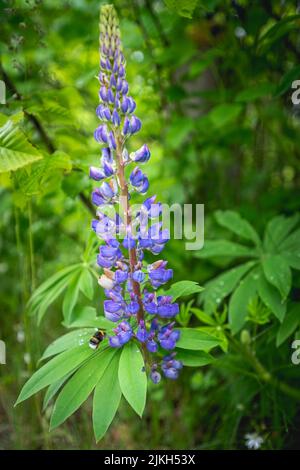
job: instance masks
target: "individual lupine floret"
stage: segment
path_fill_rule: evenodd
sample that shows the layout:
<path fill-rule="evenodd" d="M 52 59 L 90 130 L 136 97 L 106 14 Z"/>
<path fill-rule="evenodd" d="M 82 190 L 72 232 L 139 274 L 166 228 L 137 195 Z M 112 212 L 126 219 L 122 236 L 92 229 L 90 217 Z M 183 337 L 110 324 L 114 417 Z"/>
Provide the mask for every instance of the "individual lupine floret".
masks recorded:
<path fill-rule="evenodd" d="M 179 370 L 183 367 L 181 361 L 174 359 L 175 355 L 174 353 L 171 354 L 164 357 L 162 363 L 161 368 L 163 372 L 166 377 L 173 380 L 177 379 L 179 374 Z"/>
<path fill-rule="evenodd" d="M 122 346 L 130 340 L 133 334 L 132 328 L 130 324 L 126 321 L 122 321 L 114 330 L 115 336 L 110 336 L 109 339 L 109 343 L 111 347 L 117 347 L 117 348 Z"/>

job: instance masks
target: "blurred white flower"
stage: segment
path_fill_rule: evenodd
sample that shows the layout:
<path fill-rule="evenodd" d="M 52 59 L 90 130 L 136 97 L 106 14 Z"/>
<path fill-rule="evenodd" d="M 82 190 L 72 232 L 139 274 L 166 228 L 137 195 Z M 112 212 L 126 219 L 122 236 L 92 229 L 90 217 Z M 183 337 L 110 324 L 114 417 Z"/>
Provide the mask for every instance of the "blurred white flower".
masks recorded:
<path fill-rule="evenodd" d="M 30 363 L 31 359 L 31 357 L 29 353 L 27 352 L 26 352 L 23 357 L 24 358 L 24 362 L 28 365 Z"/>
<path fill-rule="evenodd" d="M 259 449 L 264 441 L 263 437 L 260 436 L 256 433 L 247 433 L 245 436 L 245 443 L 248 449 L 252 449 L 257 450 Z"/>
<path fill-rule="evenodd" d="M 17 330 L 17 340 L 19 343 L 23 343 L 25 339 L 25 334 L 23 330 L 19 330 L 18 332 Z"/>

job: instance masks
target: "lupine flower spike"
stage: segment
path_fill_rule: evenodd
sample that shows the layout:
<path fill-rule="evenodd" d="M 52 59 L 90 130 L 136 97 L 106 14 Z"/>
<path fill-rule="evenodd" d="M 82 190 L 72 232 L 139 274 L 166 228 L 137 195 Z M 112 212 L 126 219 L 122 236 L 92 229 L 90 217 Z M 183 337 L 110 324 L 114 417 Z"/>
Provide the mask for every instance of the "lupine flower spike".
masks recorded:
<path fill-rule="evenodd" d="M 92 228 L 104 242 L 100 247 L 96 262 L 104 270 L 98 282 L 105 289 L 104 313 L 108 320 L 116 323 L 116 327 L 109 339 L 110 348 L 119 348 L 129 341 L 136 341 L 140 344 L 145 360 L 146 367 L 153 382 L 158 383 L 161 379 L 161 371 L 168 379 L 176 379 L 182 366 L 181 362 L 175 359 L 174 349 L 179 338 L 179 332 L 174 330 L 175 322 L 171 320 L 179 313 L 178 304 L 173 302 L 171 296 L 157 295 L 156 291 L 173 277 L 173 271 L 167 267 L 167 261 L 160 260 L 147 265 L 144 260 L 145 249 L 155 255 L 160 254 L 169 238 L 168 231 L 162 229 L 161 223 L 152 221 L 161 215 L 161 204 L 157 202 L 155 196 L 149 197 L 142 202 L 140 209 L 136 214 L 131 213 L 130 198 L 133 191 L 143 195 L 149 190 L 149 181 L 141 166 L 150 160 L 150 151 L 146 143 L 129 155 L 126 146 L 128 139 L 141 130 L 142 123 L 135 113 L 136 103 L 129 93 L 129 86 L 126 80 L 126 65 L 123 53 L 117 16 L 112 5 L 102 6 L 100 20 L 100 50 L 99 95 L 100 103 L 96 109 L 96 113 L 101 122 L 94 133 L 95 140 L 102 146 L 100 164 L 90 168 L 90 177 L 99 183 L 92 193 L 92 202 L 97 208 L 97 218 L 92 223 Z M 108 206 L 115 206 L 119 215 L 113 218 L 105 215 L 104 208 Z M 126 166 L 132 166 L 128 182 L 125 177 Z"/>

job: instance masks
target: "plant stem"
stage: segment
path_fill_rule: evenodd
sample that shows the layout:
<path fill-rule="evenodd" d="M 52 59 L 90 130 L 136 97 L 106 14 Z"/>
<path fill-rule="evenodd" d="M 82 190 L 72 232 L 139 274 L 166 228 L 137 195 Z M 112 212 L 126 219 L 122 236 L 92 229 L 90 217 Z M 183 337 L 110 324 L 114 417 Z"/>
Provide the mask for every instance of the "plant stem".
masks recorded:
<path fill-rule="evenodd" d="M 300 390 L 290 386 L 287 384 L 279 380 L 270 373 L 259 360 L 253 351 L 250 347 L 242 344 L 235 340 L 236 339 L 231 338 L 231 341 L 234 347 L 240 352 L 241 352 L 251 365 L 256 372 L 260 380 L 265 383 L 271 385 L 275 388 L 279 390 L 294 399 L 300 400 Z"/>
<path fill-rule="evenodd" d="M 117 147 L 116 152 L 117 174 L 118 183 L 120 188 L 120 208 L 123 213 L 123 217 L 126 228 L 131 226 L 131 222 L 132 222 L 129 204 L 129 198 L 128 185 L 125 178 L 124 165 L 123 159 L 122 155 L 124 142 L 121 133 L 118 131 L 115 132 L 116 140 L 116 145 Z M 137 319 L 138 323 L 144 319 L 144 310 L 139 283 L 133 280 L 132 281 L 134 294 L 136 295 L 139 306 L 139 310 L 137 314 Z M 132 274 L 135 269 L 137 263 L 137 259 L 136 248 L 129 248 L 129 256 L 130 270 Z"/>
<path fill-rule="evenodd" d="M 28 229 L 29 247 L 30 266 L 31 274 L 31 291 L 32 293 L 35 289 L 35 269 L 34 250 L 34 246 L 32 228 L 32 207 L 30 199 L 28 202 L 28 217 L 29 225 Z"/>

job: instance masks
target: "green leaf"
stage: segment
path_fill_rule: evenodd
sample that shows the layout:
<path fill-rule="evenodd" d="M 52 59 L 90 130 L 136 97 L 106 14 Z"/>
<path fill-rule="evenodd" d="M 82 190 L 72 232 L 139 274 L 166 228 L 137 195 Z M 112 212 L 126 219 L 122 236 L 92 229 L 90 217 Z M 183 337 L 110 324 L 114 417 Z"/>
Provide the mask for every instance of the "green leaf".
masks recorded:
<path fill-rule="evenodd" d="M 282 95 L 287 91 L 291 89 L 292 82 L 300 77 L 300 65 L 297 65 L 291 69 L 286 72 L 283 76 L 275 90 L 274 95 L 276 98 Z"/>
<path fill-rule="evenodd" d="M 197 367 L 204 366 L 211 363 L 215 360 L 213 356 L 206 352 L 202 351 L 188 350 L 182 349 L 178 349 L 176 352 L 176 359 L 181 361 L 182 362 L 184 366 Z"/>
<path fill-rule="evenodd" d="M 278 253 L 278 249 L 282 247 L 280 246 L 286 239 L 290 233 L 299 222 L 299 214 L 296 214 L 290 217 L 281 216 L 277 216 L 269 221 L 266 228 L 264 238 L 264 246 L 266 250 L 270 253 Z"/>
<path fill-rule="evenodd" d="M 118 409 L 122 393 L 119 383 L 118 374 L 120 355 L 118 352 L 113 358 L 109 366 L 105 371 L 101 379 L 96 386 L 94 393 L 93 404 L 93 425 L 95 437 L 97 442 L 104 436 L 114 417 Z"/>
<path fill-rule="evenodd" d="M 130 342 L 123 347 L 119 365 L 119 381 L 122 392 L 127 401 L 138 415 L 142 417 L 146 402 L 147 384 L 147 379 L 145 371 L 143 370 L 144 366 L 144 362 L 142 354 L 136 343 Z"/>
<path fill-rule="evenodd" d="M 219 340 L 219 345 L 221 349 L 225 352 L 227 352 L 228 348 L 228 340 L 225 333 L 223 328 L 218 325 L 214 325 L 216 326 L 203 326 L 199 328 L 197 328 L 198 330 L 208 334 Z"/>
<path fill-rule="evenodd" d="M 276 343 L 277 347 L 281 345 L 296 329 L 300 323 L 300 303 L 296 303 L 289 307 L 289 308 L 285 318 L 283 322 L 280 326 L 277 333 L 276 339 Z"/>
<path fill-rule="evenodd" d="M 191 312 L 201 321 L 206 324 L 214 326 L 216 322 L 212 317 L 212 316 L 206 313 L 202 310 L 197 308 L 190 308 Z"/>
<path fill-rule="evenodd" d="M 60 353 L 64 351 L 78 346 L 84 343 L 88 343 L 89 339 L 90 339 L 94 332 L 94 328 L 87 328 L 85 329 L 79 329 L 70 332 L 58 338 L 46 348 L 40 360 L 41 361 L 47 358 Z"/>
<path fill-rule="evenodd" d="M 239 281 L 251 268 L 255 266 L 255 262 L 249 262 L 244 264 L 237 267 L 233 268 L 218 276 L 214 279 L 206 284 L 204 292 L 201 295 L 202 301 L 204 301 L 204 308 L 206 312 L 211 313 L 215 311 L 225 297 L 229 295 L 234 289 Z"/>
<path fill-rule="evenodd" d="M 109 365 L 116 351 L 111 348 L 105 348 L 101 350 L 98 349 L 94 355 L 77 371 L 67 383 L 60 393 L 56 401 L 54 406 L 50 424 L 50 430 L 54 429 L 65 421 L 69 416 L 75 412 L 88 397 L 96 385 L 103 375 L 106 369 Z"/>
<path fill-rule="evenodd" d="M 79 286 L 80 290 L 89 300 L 93 300 L 94 290 L 94 280 L 92 275 L 89 269 L 85 268 L 82 272 L 79 281 Z"/>
<path fill-rule="evenodd" d="M 283 299 L 285 300 L 291 288 L 291 271 L 287 262 L 282 256 L 278 255 L 266 255 L 263 259 L 262 263 L 265 276 L 268 281 L 269 282 L 278 289 Z"/>
<path fill-rule="evenodd" d="M 10 118 L 0 129 L 0 172 L 7 172 L 16 170 L 43 158 L 43 155 L 28 141 L 23 133 L 15 123 Z"/>
<path fill-rule="evenodd" d="M 29 380 L 25 384 L 17 400 L 16 405 L 25 400 L 45 387 L 55 382 L 81 364 L 94 353 L 88 346 L 79 347 L 68 350 L 56 356 L 35 372 Z"/>
<path fill-rule="evenodd" d="M 38 161 L 31 166 L 29 171 L 18 172 L 16 176 L 18 183 L 21 192 L 28 197 L 35 195 L 38 195 L 44 192 L 49 180 L 60 170 L 60 175 L 65 171 L 70 171 L 72 167 L 70 157 L 63 152 L 57 151 L 50 155 L 45 156 L 42 161 Z"/>
<path fill-rule="evenodd" d="M 71 372 L 61 378 L 49 386 L 44 397 L 43 404 L 43 410 L 45 410 L 48 406 L 50 402 L 56 394 L 61 388 L 63 384 L 67 381 L 74 371 L 71 371 Z"/>
<path fill-rule="evenodd" d="M 282 252 L 281 255 L 285 260 L 289 266 L 293 269 L 298 270 L 300 270 L 300 248 L 298 253 L 294 252 L 295 253 L 289 252 Z"/>
<path fill-rule="evenodd" d="M 180 281 L 175 283 L 174 283 L 169 290 L 164 293 L 164 295 L 172 296 L 174 301 L 179 298 L 182 297 L 188 296 L 203 291 L 203 287 L 199 286 L 198 282 L 192 281 Z"/>
<path fill-rule="evenodd" d="M 248 88 L 245 89 L 239 92 L 235 98 L 235 101 L 245 103 L 249 102 L 254 101 L 261 98 L 266 97 L 272 94 L 275 86 L 268 82 L 268 83 L 262 82 L 264 83 L 257 84 Z"/>
<path fill-rule="evenodd" d="M 63 312 L 64 320 L 66 324 L 70 324 L 72 316 L 73 310 L 77 302 L 79 293 L 80 283 L 81 274 L 76 273 L 73 277 L 69 285 L 63 301 Z"/>
<path fill-rule="evenodd" d="M 291 234 L 281 243 L 280 248 L 281 252 L 293 253 L 298 257 L 299 257 L 300 243 L 300 229 L 298 229 Z"/>
<path fill-rule="evenodd" d="M 191 19 L 192 17 L 193 12 L 197 5 L 198 1 L 199 0 L 164 0 L 164 1 L 168 9 L 175 11 L 178 15 Z"/>
<path fill-rule="evenodd" d="M 178 331 L 180 331 L 180 337 L 178 341 L 176 346 L 179 348 L 191 350 L 199 350 L 208 351 L 213 348 L 220 345 L 220 340 L 214 336 L 210 335 L 207 333 L 194 328 L 177 328 Z"/>
<path fill-rule="evenodd" d="M 255 251 L 249 247 L 244 246 L 240 244 L 226 240 L 205 240 L 204 246 L 201 250 L 194 253 L 194 256 L 203 259 L 208 258 L 227 257 L 231 258 L 238 257 L 255 257 L 256 255 Z"/>
<path fill-rule="evenodd" d="M 226 103 L 215 106 L 207 115 L 209 120 L 213 126 L 217 129 L 232 123 L 237 119 L 242 110 L 242 105 L 235 103 Z"/>
<path fill-rule="evenodd" d="M 233 334 L 237 333 L 243 326 L 245 322 L 247 314 L 247 308 L 250 301 L 255 295 L 256 291 L 256 284 L 255 275 L 252 270 L 244 279 L 240 281 L 239 285 L 235 291 L 232 295 L 230 299 L 229 306 L 229 323 L 231 327 Z"/>
<path fill-rule="evenodd" d="M 63 278 L 69 274 L 72 273 L 78 269 L 81 265 L 82 264 L 77 263 L 61 270 L 49 278 L 44 282 L 35 290 L 28 303 L 30 305 L 34 305 L 38 297 L 42 296 L 44 293 L 52 287 Z"/>
<path fill-rule="evenodd" d="M 215 214 L 216 219 L 219 224 L 224 227 L 231 231 L 240 237 L 253 242 L 257 245 L 261 244 L 260 243 L 260 239 L 257 233 L 247 220 L 243 219 L 238 213 L 233 211 L 228 210 L 226 211 L 217 211 Z"/>
<path fill-rule="evenodd" d="M 282 322 L 286 312 L 286 302 L 283 302 L 279 293 L 277 289 L 266 280 L 262 272 L 261 272 L 259 277 L 258 284 L 258 293 L 260 297 L 263 302 L 274 314 L 280 322 Z"/>

